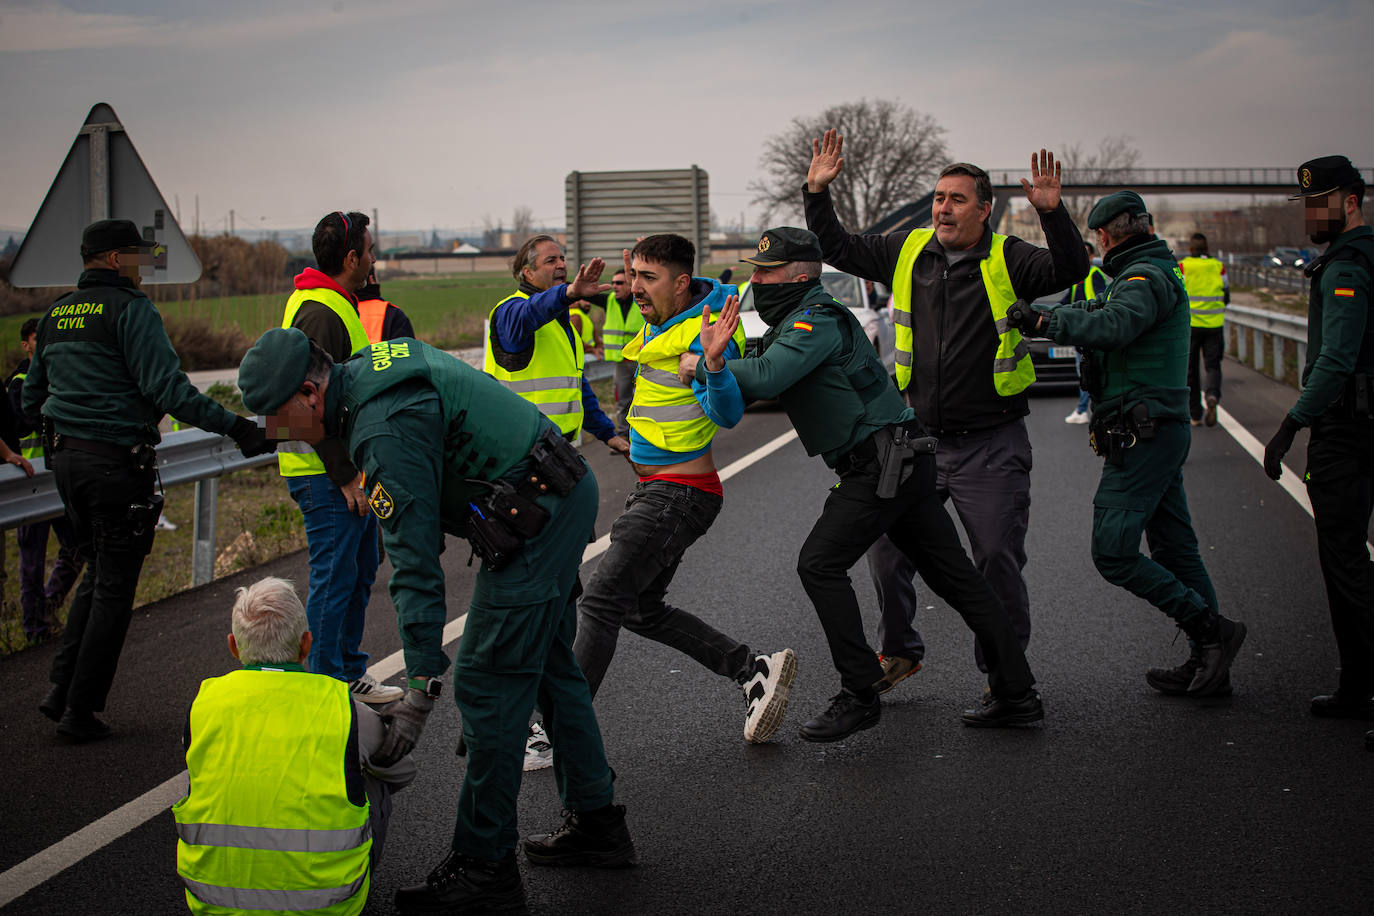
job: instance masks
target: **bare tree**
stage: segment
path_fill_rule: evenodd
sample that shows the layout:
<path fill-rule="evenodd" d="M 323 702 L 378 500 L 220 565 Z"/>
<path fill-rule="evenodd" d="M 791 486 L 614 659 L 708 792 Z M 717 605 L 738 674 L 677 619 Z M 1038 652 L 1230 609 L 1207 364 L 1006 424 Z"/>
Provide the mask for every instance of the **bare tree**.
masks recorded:
<path fill-rule="evenodd" d="M 515 207 L 512 218 L 511 231 L 515 244 L 522 244 L 530 236 L 534 234 L 533 225 L 534 221 L 532 208 L 525 206 Z"/>
<path fill-rule="evenodd" d="M 482 248 L 494 248 L 499 247 L 504 229 L 502 222 L 498 220 L 494 222 L 489 214 L 484 214 L 483 219 Z"/>
<path fill-rule="evenodd" d="M 766 177 L 750 183 L 749 189 L 756 193 L 752 203 L 762 205 L 764 222 L 772 222 L 774 217 L 800 215 L 801 193 L 811 158 L 812 140 L 833 127 L 844 137 L 844 170 L 829 187 L 840 222 L 855 232 L 865 228 L 901 205 L 914 201 L 926 191 L 948 159 L 942 128 L 933 118 L 890 100 L 862 100 L 830 107 L 814 117 L 796 117 L 785 131 L 766 139 L 760 165 Z"/>
<path fill-rule="evenodd" d="M 1095 151 L 1087 153 L 1080 143 L 1064 144 L 1061 157 L 1065 184 L 1094 183 L 1128 187 L 1136 180 L 1134 170 L 1139 167 L 1140 153 L 1132 144 L 1132 138 L 1127 135 L 1112 135 L 1101 138 Z M 1083 228 L 1097 196 L 1082 194 L 1064 194 L 1062 201 L 1076 223 Z"/>

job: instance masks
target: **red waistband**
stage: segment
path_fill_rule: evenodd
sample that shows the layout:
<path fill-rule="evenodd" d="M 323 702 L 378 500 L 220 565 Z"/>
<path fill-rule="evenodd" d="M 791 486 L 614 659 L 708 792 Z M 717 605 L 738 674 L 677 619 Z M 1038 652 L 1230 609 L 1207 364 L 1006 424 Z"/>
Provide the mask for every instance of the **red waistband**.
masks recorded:
<path fill-rule="evenodd" d="M 672 482 L 691 487 L 719 496 L 723 496 L 723 488 L 717 471 L 704 474 L 658 474 L 639 477 L 640 482 L 657 481 Z"/>

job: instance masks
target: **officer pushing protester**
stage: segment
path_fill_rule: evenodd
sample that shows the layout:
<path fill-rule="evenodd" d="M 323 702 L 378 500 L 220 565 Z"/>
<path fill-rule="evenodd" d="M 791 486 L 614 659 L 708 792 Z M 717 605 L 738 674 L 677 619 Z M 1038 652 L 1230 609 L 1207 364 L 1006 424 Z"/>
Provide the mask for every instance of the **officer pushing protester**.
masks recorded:
<path fill-rule="evenodd" d="M 446 533 L 466 537 L 482 561 L 458 650 L 452 687 L 461 715 L 467 763 L 451 850 L 422 884 L 398 890 L 395 901 L 403 914 L 523 906 L 524 892 L 515 858 L 517 797 L 529 716 L 537 700 L 554 746 L 552 765 L 568 818 L 562 830 L 523 843 L 532 864 L 618 866 L 635 861 L 623 807 L 613 804 L 612 779 L 586 683 L 573 656 L 578 568 L 597 512 L 597 486 L 583 459 L 538 409 L 475 368 L 415 340 L 379 342 L 339 366 L 295 328 L 268 331 L 245 356 L 238 375 L 246 406 L 268 416 L 269 429 L 310 443 L 328 434 L 340 437 L 367 478 L 369 506 L 378 518 L 394 572 L 390 583 L 409 679 L 405 698 L 382 709 L 391 729 L 377 756 L 384 765 L 414 747 L 451 663 L 442 648 L 447 596 L 439 557 Z M 596 287 L 602 264 L 593 260 L 571 284 L 575 290 Z"/>
<path fill-rule="evenodd" d="M 1119 191 L 1099 199 L 1089 214 L 1088 226 L 1097 232 L 1106 271 L 1114 277 L 1102 298 L 1055 306 L 1047 315 L 1018 300 L 1008 310 L 1008 322 L 1026 333 L 1085 348 L 1083 368 L 1093 407 L 1089 442 L 1105 460 L 1094 503 L 1092 550 L 1094 563 L 1104 579 L 1147 600 L 1170 617 L 1187 635 L 1191 650 L 1186 662 L 1172 669 L 1150 668 L 1145 679 L 1165 695 L 1214 696 L 1231 694 L 1229 669 L 1246 635 L 1246 625 L 1220 616 L 1214 588 L 1202 561 L 1187 506 L 1182 470 L 1191 442 L 1186 374 L 1190 334 L 1189 303 L 1181 271 L 1166 243 L 1152 234 L 1144 201 L 1133 191 Z M 1148 538 L 1151 557 L 1139 553 L 1142 534 Z"/>
<path fill-rule="evenodd" d="M 92 223 L 82 232 L 81 251 L 84 267 L 75 291 L 58 300 L 39 322 L 36 350 L 22 389 L 22 408 L 32 422 L 42 422 L 50 466 L 72 530 L 75 550 L 89 568 L 77 588 L 62 641 L 50 673 L 52 687 L 38 709 L 57 722 L 59 736 L 81 743 L 109 736 L 111 728 L 94 714 L 103 711 L 130 622 L 139 574 L 151 546 L 164 497 L 154 493 L 159 422 L 165 413 L 197 427 L 231 436 L 245 456 L 261 455 L 276 447 L 251 420 L 234 414 L 198 391 L 187 379 L 154 305 L 139 289 L 140 269 L 153 246 L 130 220 L 108 219 Z"/>
<path fill-rule="evenodd" d="M 1264 471 L 1276 481 L 1282 475 L 1282 461 L 1299 429 L 1310 426 L 1305 480 L 1313 511 L 1319 555 L 1340 662 L 1340 682 L 1333 694 L 1314 697 L 1310 709 L 1315 716 L 1374 720 L 1374 569 L 1366 545 L 1374 497 L 1374 340 L 1371 287 L 1374 274 L 1374 231 L 1366 224 L 1362 210 L 1366 182 L 1345 156 L 1324 156 L 1304 163 L 1298 170 L 1299 191 L 1290 199 L 1304 201 L 1306 229 L 1313 242 L 1329 246 L 1304 272 L 1310 278 L 1307 361 L 1302 374 L 1303 390 L 1265 449 Z M 1374 733 L 1366 734 L 1366 747 L 1374 751 Z"/>
<path fill-rule="evenodd" d="M 989 667 L 989 692 L 981 708 L 964 712 L 963 723 L 978 727 L 1022 725 L 1043 719 L 1043 707 L 1017 634 L 1003 605 L 971 563 L 936 492 L 935 442 L 895 389 L 865 333 L 851 313 L 831 297 L 820 282 L 821 248 L 814 232 L 782 226 L 763 232 L 756 255 L 744 260 L 755 266 L 751 282 L 759 315 L 769 326 L 759 355 L 726 361 L 722 354 L 738 320 L 738 299 L 731 298 L 714 326 L 705 312 L 700 333 L 704 356 L 684 355 L 682 369 L 702 378 L 709 372 L 732 372 L 745 399 L 780 399 L 808 455 L 819 455 L 841 478 L 831 489 L 821 515 L 801 548 L 796 569 L 821 621 L 842 686 L 825 711 L 801 726 L 801 738 L 812 741 L 835 741 L 877 724 L 881 711 L 877 685 L 885 672 L 865 638 L 860 609 L 847 572 L 885 532 L 937 594 L 959 612 L 975 635 Z"/>

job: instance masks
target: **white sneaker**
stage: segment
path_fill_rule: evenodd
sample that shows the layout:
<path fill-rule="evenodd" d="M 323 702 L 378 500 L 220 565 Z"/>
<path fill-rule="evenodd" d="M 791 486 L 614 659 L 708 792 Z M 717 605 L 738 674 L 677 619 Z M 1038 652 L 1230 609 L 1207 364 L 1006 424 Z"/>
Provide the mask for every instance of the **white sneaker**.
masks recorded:
<path fill-rule="evenodd" d="M 552 766 L 552 746 L 541 724 L 537 723 L 531 723 L 527 739 L 523 767 L 523 771 L 528 772 L 543 769 Z"/>
<path fill-rule="evenodd" d="M 1089 413 L 1085 411 L 1081 412 L 1076 410 L 1064 418 L 1067 424 L 1085 424 L 1089 423 L 1090 419 Z"/>
<path fill-rule="evenodd" d="M 173 531 L 178 529 L 178 525 L 166 519 L 165 515 L 160 515 L 158 520 L 155 526 L 155 530 L 166 531 Z"/>
<path fill-rule="evenodd" d="M 350 683 L 349 688 L 353 696 L 366 704 L 378 706 L 402 699 L 405 691 L 401 687 L 379 684 L 371 675 L 364 673 L 361 677 Z"/>
<path fill-rule="evenodd" d="M 771 655 L 760 655 L 755 658 L 753 675 L 741 686 L 748 706 L 743 736 L 749 743 L 761 743 L 773 735 L 782 723 L 787 706 L 790 688 L 797 672 L 797 659 L 792 649 L 785 649 Z"/>

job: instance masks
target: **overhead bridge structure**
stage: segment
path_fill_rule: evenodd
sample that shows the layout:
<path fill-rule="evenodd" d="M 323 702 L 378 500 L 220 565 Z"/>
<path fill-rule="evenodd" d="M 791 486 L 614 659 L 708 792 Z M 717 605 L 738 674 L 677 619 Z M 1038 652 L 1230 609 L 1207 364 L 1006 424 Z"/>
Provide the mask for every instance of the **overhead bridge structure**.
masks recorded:
<path fill-rule="evenodd" d="M 1295 170 L 1290 167 L 1222 168 L 1145 168 L 1092 170 L 1090 179 L 1077 180 L 1070 171 L 1062 185 L 1062 194 L 1098 196 L 1122 189 L 1135 190 L 1143 195 L 1188 194 L 1291 195 L 1295 182 Z M 933 190 L 913 202 L 895 210 L 866 229 L 866 233 L 883 233 L 929 226 Z M 1010 201 L 1022 192 L 1020 179 L 1030 180 L 1030 169 L 989 170 L 995 200 L 989 222 L 996 229 Z M 1367 184 L 1374 185 L 1374 168 L 1359 169 Z"/>

